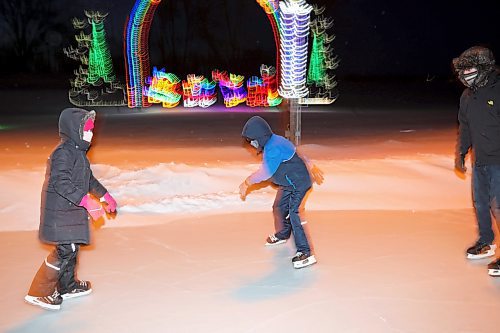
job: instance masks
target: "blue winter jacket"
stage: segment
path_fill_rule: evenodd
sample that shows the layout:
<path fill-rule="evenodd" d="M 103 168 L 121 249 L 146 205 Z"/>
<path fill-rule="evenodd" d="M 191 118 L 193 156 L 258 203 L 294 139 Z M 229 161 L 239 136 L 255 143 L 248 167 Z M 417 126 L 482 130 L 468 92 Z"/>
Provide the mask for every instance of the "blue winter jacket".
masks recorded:
<path fill-rule="evenodd" d="M 258 170 L 248 177 L 247 181 L 251 184 L 253 184 L 268 180 L 280 186 L 290 186 L 303 189 L 311 187 L 311 181 L 308 170 L 302 158 L 296 152 L 295 146 L 289 141 L 283 137 L 273 133 L 268 123 L 262 118 L 258 116 L 254 116 L 248 120 L 243 129 L 242 135 L 247 141 L 256 140 L 259 144 L 259 149 L 263 154 L 262 164 Z"/>

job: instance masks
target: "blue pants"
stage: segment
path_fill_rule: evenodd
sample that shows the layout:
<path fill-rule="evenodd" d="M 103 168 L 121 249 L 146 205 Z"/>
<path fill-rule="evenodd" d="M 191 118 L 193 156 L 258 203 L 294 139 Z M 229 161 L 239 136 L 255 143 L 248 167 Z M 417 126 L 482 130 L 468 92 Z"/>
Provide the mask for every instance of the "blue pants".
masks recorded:
<path fill-rule="evenodd" d="M 500 216 L 500 207 L 499 203 L 500 197 L 500 165 L 475 165 L 473 169 L 472 187 L 473 193 L 473 200 L 479 231 L 479 241 L 489 244 L 492 244 L 494 240 L 494 234 L 492 224 L 491 213 L 493 212 L 497 222 Z"/>
<path fill-rule="evenodd" d="M 288 239 L 293 231 L 297 252 L 301 252 L 307 255 L 311 254 L 311 250 L 299 216 L 299 208 L 306 194 L 310 188 L 310 186 L 302 188 L 295 188 L 291 186 L 284 187 L 280 185 L 273 207 L 273 214 L 277 223 L 275 236 L 280 239 Z M 287 214 L 290 217 L 287 219 Z"/>

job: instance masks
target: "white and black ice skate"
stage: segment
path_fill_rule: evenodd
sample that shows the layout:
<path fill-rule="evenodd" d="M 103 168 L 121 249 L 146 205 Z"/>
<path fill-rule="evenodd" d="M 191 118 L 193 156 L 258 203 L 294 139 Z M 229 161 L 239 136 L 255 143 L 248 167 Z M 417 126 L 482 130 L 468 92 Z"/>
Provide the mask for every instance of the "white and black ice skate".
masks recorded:
<path fill-rule="evenodd" d="M 61 295 L 64 300 L 68 299 L 87 295 L 91 293 L 92 291 L 91 285 L 90 281 L 77 281 L 77 286 L 72 290 Z"/>
<path fill-rule="evenodd" d="M 500 277 L 500 258 L 497 259 L 489 264 L 488 265 L 488 273 L 490 276 L 499 277 Z"/>
<path fill-rule="evenodd" d="M 285 243 L 286 241 L 286 239 L 281 239 L 277 238 L 274 234 L 270 235 L 269 235 L 266 240 L 266 246 L 271 246 Z"/>
<path fill-rule="evenodd" d="M 482 242 L 477 241 L 474 245 L 467 249 L 467 259 L 481 259 L 495 255 L 496 245 L 494 244 L 489 244 Z"/>
<path fill-rule="evenodd" d="M 317 261 L 315 258 L 315 256 L 311 254 L 307 255 L 302 253 L 303 252 L 297 252 L 295 256 L 292 259 L 292 261 L 294 268 L 298 269 L 309 266 L 316 263 Z"/>
<path fill-rule="evenodd" d="M 51 295 L 47 296 L 36 296 L 26 295 L 24 299 L 27 303 L 38 306 L 44 309 L 49 310 L 59 310 L 63 301 L 63 299 L 57 290 Z"/>

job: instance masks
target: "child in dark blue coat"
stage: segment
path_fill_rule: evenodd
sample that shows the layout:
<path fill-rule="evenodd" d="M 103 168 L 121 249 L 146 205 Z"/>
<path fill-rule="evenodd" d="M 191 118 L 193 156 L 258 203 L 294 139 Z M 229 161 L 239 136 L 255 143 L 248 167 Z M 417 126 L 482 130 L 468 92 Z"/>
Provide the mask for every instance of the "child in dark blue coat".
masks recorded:
<path fill-rule="evenodd" d="M 239 188 L 241 198 L 245 199 L 249 186 L 268 180 L 276 184 L 279 188 L 273 207 L 273 213 L 281 226 L 281 230 L 268 237 L 266 245 L 275 245 L 283 243 L 290 237 L 293 231 L 297 252 L 292 261 L 295 268 L 302 268 L 316 263 L 316 259 L 313 255 L 299 216 L 299 208 L 312 185 L 311 176 L 304 160 L 297 154 L 295 146 L 284 137 L 274 134 L 268 123 L 262 117 L 254 116 L 247 121 L 242 131 L 242 135 L 252 147 L 263 154 L 262 164 L 258 170 L 245 179 Z M 323 180 L 322 172 L 314 166 L 312 169 L 314 177 L 319 184 Z"/>

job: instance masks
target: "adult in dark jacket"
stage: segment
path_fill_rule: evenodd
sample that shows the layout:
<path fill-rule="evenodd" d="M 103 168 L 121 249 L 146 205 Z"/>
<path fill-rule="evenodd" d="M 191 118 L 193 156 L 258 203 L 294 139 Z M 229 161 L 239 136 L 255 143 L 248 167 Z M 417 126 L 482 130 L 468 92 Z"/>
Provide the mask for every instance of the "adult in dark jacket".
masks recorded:
<path fill-rule="evenodd" d="M 106 203 L 104 209 L 109 212 L 114 212 L 116 208 L 116 203 L 106 189 L 93 175 L 86 155 L 91 143 L 95 118 L 95 112 L 77 108 L 66 108 L 62 112 L 59 119 L 59 134 L 62 140 L 48 159 L 45 182 L 42 191 L 42 196 L 39 237 L 45 243 L 54 244 L 55 248 L 44 261 L 35 276 L 25 300 L 30 303 L 48 309 L 59 309 L 63 299 L 86 295 L 92 291 L 90 281 L 80 281 L 75 278 L 75 271 L 79 246 L 89 244 L 90 238 L 89 213 L 95 220 L 104 214 L 103 207 L 91 197 L 99 198 Z"/>
<path fill-rule="evenodd" d="M 295 146 L 289 141 L 283 137 L 273 133 L 268 123 L 262 117 L 254 116 L 247 121 L 243 128 L 242 135 L 250 145 L 263 154 L 261 167 L 247 178 L 240 186 L 240 196 L 245 199 L 249 186 L 268 180 L 275 184 L 279 187 L 273 207 L 273 213 L 281 229 L 267 239 L 267 245 L 275 245 L 283 243 L 290 237 L 293 231 L 297 252 L 292 261 L 295 268 L 301 268 L 316 263 L 315 256 L 311 253 L 311 249 L 299 217 L 299 208 L 312 185 L 311 178 L 305 162 L 296 152 Z M 312 165 L 313 177 L 322 182 L 322 172 Z"/>
<path fill-rule="evenodd" d="M 495 215 L 496 219 L 500 219 L 500 87 L 500 76 L 495 67 L 495 60 L 491 51 L 485 47 L 475 46 L 465 51 L 457 58 L 453 59 L 453 64 L 460 80 L 466 87 L 461 97 L 458 116 L 459 126 L 456 150 L 455 169 L 462 173 L 466 173 L 465 156 L 472 149 L 473 157 L 472 182 L 473 198 L 479 233 L 479 237 L 476 243 L 467 250 L 467 259 L 479 259 L 495 255 L 494 233 L 492 226 L 491 212 Z M 492 265 L 498 265 L 498 261 Z"/>

